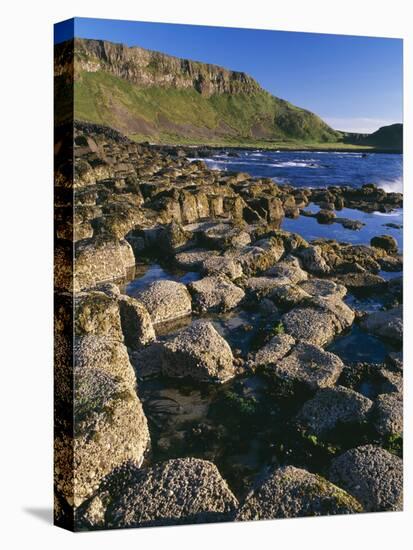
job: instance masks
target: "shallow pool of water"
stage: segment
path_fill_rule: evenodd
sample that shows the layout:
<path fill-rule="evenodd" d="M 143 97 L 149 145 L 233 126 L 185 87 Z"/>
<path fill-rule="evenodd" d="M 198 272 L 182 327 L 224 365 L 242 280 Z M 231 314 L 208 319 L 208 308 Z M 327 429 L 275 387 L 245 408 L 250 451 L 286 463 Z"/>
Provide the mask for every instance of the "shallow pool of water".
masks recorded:
<path fill-rule="evenodd" d="M 146 287 L 152 282 L 160 280 L 170 280 L 186 284 L 200 279 L 201 275 L 197 272 L 191 272 L 163 267 L 159 263 L 139 264 L 136 265 L 135 278 L 125 286 L 124 291 L 127 295 L 134 296 L 141 290 Z"/>
<path fill-rule="evenodd" d="M 361 229 L 357 230 L 346 229 L 340 224 L 336 222 L 331 224 L 319 224 L 315 218 L 304 216 L 295 219 L 285 218 L 282 224 L 282 229 L 289 231 L 298 233 L 308 241 L 320 238 L 332 239 L 353 244 L 363 244 L 368 245 L 374 236 L 386 234 L 395 238 L 401 250 L 403 247 L 403 230 L 386 226 L 390 223 L 399 225 L 403 225 L 403 213 L 402 209 L 397 209 L 393 212 L 384 214 L 379 212 L 368 213 L 353 209 L 348 208 L 344 208 L 340 211 L 336 211 L 337 217 L 347 218 L 360 221 L 365 224 Z M 316 213 L 319 209 L 318 205 L 311 204 L 306 208 Z"/>
<path fill-rule="evenodd" d="M 326 349 L 340 357 L 344 363 L 360 362 L 383 363 L 389 352 L 397 350 L 392 344 L 383 341 L 376 337 L 365 332 L 355 323 L 349 331 L 337 337 Z"/>

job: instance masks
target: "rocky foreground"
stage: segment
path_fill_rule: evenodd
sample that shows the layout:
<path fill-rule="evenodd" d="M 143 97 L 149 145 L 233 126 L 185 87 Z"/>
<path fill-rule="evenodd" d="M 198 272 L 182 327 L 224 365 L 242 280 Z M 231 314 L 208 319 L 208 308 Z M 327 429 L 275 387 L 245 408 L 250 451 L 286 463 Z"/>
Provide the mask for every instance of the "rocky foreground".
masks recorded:
<path fill-rule="evenodd" d="M 322 515 L 402 509 L 402 277 L 384 277 L 385 272 L 402 272 L 402 258 L 393 237 L 378 234 L 367 247 L 329 240 L 305 241 L 300 235 L 280 230 L 283 218 L 303 216 L 310 201 L 320 207 L 314 215 L 320 223 L 340 223 L 351 230 L 358 226 L 338 215 L 343 207 L 385 212 L 402 205 L 402 194 L 384 192 L 371 184 L 360 188 L 297 189 L 244 174 L 208 170 L 202 161 L 188 162 L 188 151 L 133 143 L 111 129 L 79 123 L 75 126 L 74 180 L 71 161 L 57 157 L 55 195 L 56 262 L 55 267 L 55 455 L 56 521 L 76 529 L 89 529 Z M 268 439 L 267 450 L 275 449 L 266 469 L 235 488 L 230 470 L 226 478 L 217 466 L 181 445 L 179 456 L 159 461 L 153 460 L 160 443 L 142 401 L 141 387 L 145 380 L 166 379 L 204 388 L 244 386 L 254 375 L 264 378 L 281 417 L 265 418 L 269 429 L 282 418 L 280 433 L 293 434 L 291 446 L 301 451 L 288 453 Z M 384 362 L 356 361 L 347 363 L 328 349 L 336 339 L 356 329 L 374 337 L 390 350 Z M 213 319 L 232 315 L 232 311 L 260 314 L 260 329 L 245 349 L 238 349 L 217 330 Z M 176 271 L 195 274 L 187 284 L 173 279 L 152 281 L 131 296 L 124 293 L 124 282 L 133 279 L 136 263 L 156 261 Z M 250 414 L 253 403 L 241 394 L 233 398 L 241 424 L 239 437 L 243 438 L 243 420 Z M 374 312 L 367 314 L 356 306 L 367 297 L 380 303 Z"/>

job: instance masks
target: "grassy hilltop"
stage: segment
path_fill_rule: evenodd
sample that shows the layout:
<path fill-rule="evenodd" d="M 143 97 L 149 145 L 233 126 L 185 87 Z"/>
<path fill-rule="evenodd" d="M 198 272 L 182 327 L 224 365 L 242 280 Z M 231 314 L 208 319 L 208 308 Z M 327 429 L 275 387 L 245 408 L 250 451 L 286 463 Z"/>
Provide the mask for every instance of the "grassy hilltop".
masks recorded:
<path fill-rule="evenodd" d="M 313 148 L 370 148 L 376 146 L 360 138 L 353 143 L 344 133 L 332 129 L 318 116 L 272 95 L 265 90 L 252 78 L 244 73 L 232 71 L 213 65 L 177 58 L 158 52 L 96 40 L 74 39 L 74 67 L 75 81 L 74 114 L 76 119 L 110 126 L 137 140 L 164 143 L 198 144 L 288 148 L 302 147 Z M 73 43 L 67 42 L 56 46 L 56 92 L 62 96 L 69 81 L 65 64 L 69 52 L 73 50 Z"/>

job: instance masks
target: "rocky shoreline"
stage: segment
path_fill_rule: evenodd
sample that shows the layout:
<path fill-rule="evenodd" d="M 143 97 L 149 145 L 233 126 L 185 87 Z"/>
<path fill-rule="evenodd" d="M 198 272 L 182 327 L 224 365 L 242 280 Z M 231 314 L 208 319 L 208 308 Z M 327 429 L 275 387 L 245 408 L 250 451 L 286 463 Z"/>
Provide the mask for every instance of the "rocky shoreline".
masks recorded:
<path fill-rule="evenodd" d="M 74 161 L 57 158 L 55 178 L 55 220 L 56 242 L 55 281 L 55 453 L 56 523 L 72 525 L 75 530 L 304 516 L 402 509 L 402 277 L 403 260 L 394 237 L 378 234 L 368 246 L 323 239 L 310 241 L 280 228 L 284 217 L 314 216 L 320 224 L 340 223 L 349 231 L 358 229 L 356 221 L 339 217 L 342 208 L 386 212 L 402 207 L 403 195 L 386 192 L 372 184 L 361 187 L 295 188 L 242 174 L 209 170 L 203 162 L 186 160 L 195 150 L 133 143 L 114 130 L 85 123 L 75 123 Z M 210 408 L 201 421 L 183 429 L 180 442 L 165 441 L 165 421 L 156 422 L 146 388 L 158 380 L 214 396 L 214 418 Z M 232 444 L 258 431 L 264 455 L 261 471 L 237 472 L 221 451 L 210 454 L 211 445 Z M 389 352 L 380 364 L 372 358 L 347 362 L 331 349 L 337 340 L 356 330 L 380 342 Z M 159 278 L 128 292 L 127 283 L 134 280 L 136 266 L 157 263 L 181 277 Z M 238 329 L 240 346 L 226 334 L 225 323 L 244 318 Z M 262 399 L 247 392 L 253 380 L 263 385 Z M 363 299 L 377 299 L 377 312 L 363 310 Z M 310 203 L 318 205 L 317 213 L 305 210 Z M 193 444 L 207 445 L 208 453 Z"/>

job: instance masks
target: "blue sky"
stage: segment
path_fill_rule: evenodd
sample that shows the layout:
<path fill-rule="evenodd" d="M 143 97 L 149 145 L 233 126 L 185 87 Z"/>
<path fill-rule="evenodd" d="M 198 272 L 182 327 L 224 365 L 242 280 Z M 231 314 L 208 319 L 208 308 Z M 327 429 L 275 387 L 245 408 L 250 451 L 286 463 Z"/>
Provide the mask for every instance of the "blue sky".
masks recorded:
<path fill-rule="evenodd" d="M 336 129 L 359 132 L 373 132 L 380 126 L 402 121 L 402 103 L 403 47 L 401 39 L 378 38 L 245 29 L 79 18 L 75 18 L 75 37 L 103 39 L 160 51 L 177 56 L 220 65 L 230 69 L 244 71 L 254 77 L 266 89 L 275 95 L 316 113 Z M 55 30 L 55 43 L 67 39 L 72 31 L 70 25 Z"/>

